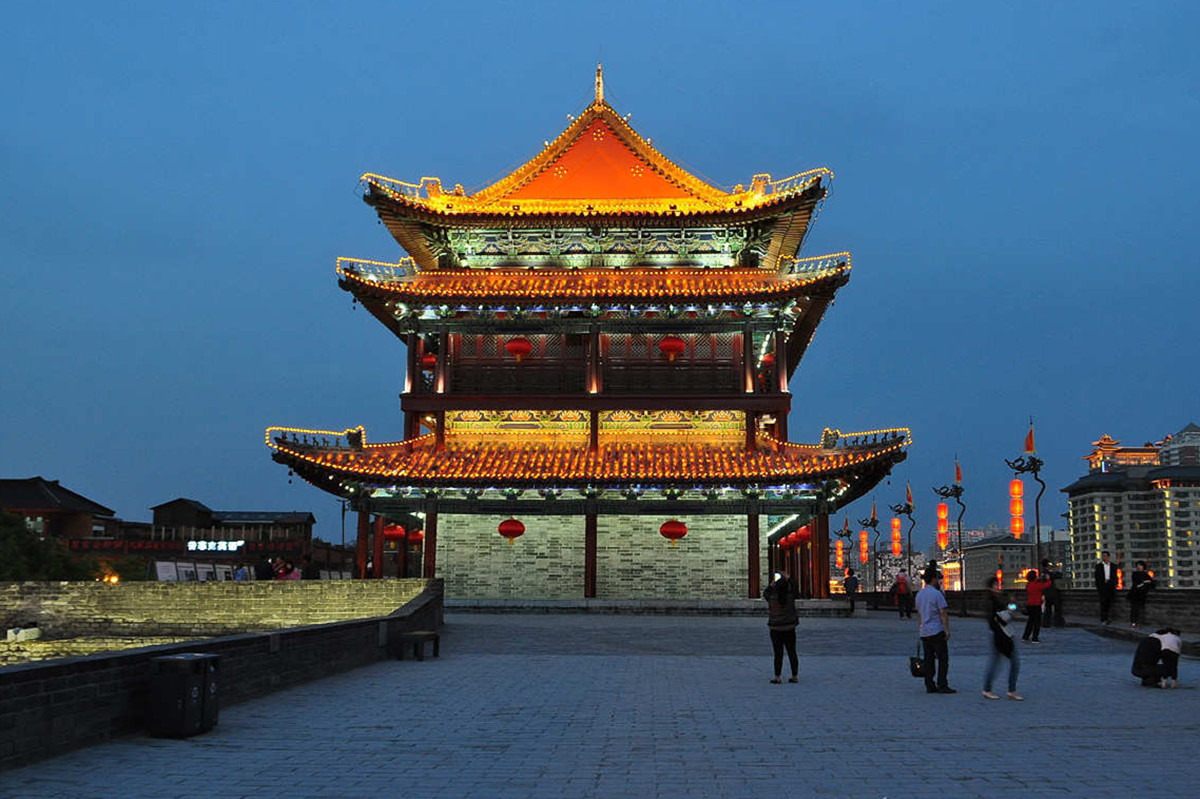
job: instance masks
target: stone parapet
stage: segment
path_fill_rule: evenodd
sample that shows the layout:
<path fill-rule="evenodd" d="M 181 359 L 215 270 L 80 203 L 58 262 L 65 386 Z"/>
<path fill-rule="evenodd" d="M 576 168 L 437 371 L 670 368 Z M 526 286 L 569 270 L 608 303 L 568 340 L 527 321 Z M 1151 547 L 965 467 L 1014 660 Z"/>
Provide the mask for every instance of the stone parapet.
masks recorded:
<path fill-rule="evenodd" d="M 113 584 L 98 582 L 44 582 L 0 583 L 0 623 L 5 629 L 37 622 L 46 638 L 112 636 L 177 636 L 202 637 L 301 626 L 389 614 L 419 594 L 427 586 L 424 579 L 396 580 L 277 581 L 267 582 L 128 582 Z"/>
<path fill-rule="evenodd" d="M 404 631 L 436 629 L 442 624 L 442 584 L 436 581 L 417 581 L 423 589 L 402 606 L 374 617 L 213 638 L 11 666 L 0 668 L 0 771 L 142 729 L 147 710 L 152 658 L 189 652 L 220 655 L 220 704 L 232 704 L 392 657 Z M 297 596 L 338 584 L 336 580 L 299 591 L 283 586 L 281 595 Z M 267 592 L 251 592 L 245 596 L 264 598 Z M 198 606 L 193 612 L 201 616 L 207 606 Z M 374 585 L 387 587 L 387 581 L 375 581 Z"/>

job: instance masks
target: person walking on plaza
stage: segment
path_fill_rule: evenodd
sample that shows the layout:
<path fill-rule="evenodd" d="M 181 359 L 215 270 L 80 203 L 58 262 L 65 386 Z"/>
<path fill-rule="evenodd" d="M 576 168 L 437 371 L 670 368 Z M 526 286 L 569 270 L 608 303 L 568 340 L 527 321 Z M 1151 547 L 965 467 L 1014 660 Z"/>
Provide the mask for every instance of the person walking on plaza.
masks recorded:
<path fill-rule="evenodd" d="M 846 576 L 844 582 L 844 589 L 850 605 L 850 614 L 853 615 L 855 611 L 855 602 L 857 593 L 859 589 L 859 581 L 853 569 L 847 569 Z"/>
<path fill-rule="evenodd" d="M 1053 627 L 1061 628 L 1065 626 L 1065 619 L 1063 613 L 1062 594 L 1057 582 L 1062 575 L 1054 571 L 1052 565 L 1049 560 L 1042 560 L 1042 575 L 1049 581 L 1043 593 L 1044 600 L 1043 625 L 1048 628 Z"/>
<path fill-rule="evenodd" d="M 900 618 L 911 618 L 913 610 L 913 596 L 906 571 L 901 569 L 897 575 L 893 591 L 895 592 L 897 605 Z"/>
<path fill-rule="evenodd" d="M 795 600 L 799 593 L 798 583 L 786 572 L 776 572 L 773 580 L 763 592 L 763 597 L 768 603 L 768 624 L 773 651 L 774 675 L 770 682 L 777 684 L 781 683 L 783 654 L 786 649 L 791 669 L 790 683 L 798 683 L 798 658 L 796 648 L 796 628 L 798 624 L 798 618 L 795 606 Z"/>
<path fill-rule="evenodd" d="M 1009 660 L 1007 697 L 1015 701 L 1023 701 L 1023 697 L 1016 690 L 1020 667 L 1018 651 L 1010 625 L 1015 605 L 1010 604 L 1007 595 L 1000 590 L 998 577 L 992 575 L 987 580 L 989 616 L 988 621 L 992 636 L 992 643 L 989 661 L 985 672 L 982 696 L 990 700 L 997 700 L 1001 698 L 991 690 L 1002 657 Z"/>
<path fill-rule="evenodd" d="M 1042 607 L 1044 590 L 1049 584 L 1049 580 L 1043 575 L 1039 575 L 1037 570 L 1031 569 L 1028 574 L 1026 587 L 1027 599 L 1025 609 L 1027 620 L 1022 637 L 1022 641 L 1029 641 L 1034 644 L 1040 643 L 1039 639 L 1042 623 Z"/>
<path fill-rule="evenodd" d="M 1130 614 L 1131 628 L 1137 629 L 1140 621 L 1149 592 L 1155 587 L 1155 582 L 1152 576 L 1148 573 L 1146 561 L 1136 561 L 1135 570 L 1131 579 L 1131 587 L 1128 592 L 1128 599 L 1130 607 Z"/>
<path fill-rule="evenodd" d="M 1100 612 L 1099 612 L 1101 624 L 1108 624 L 1111 619 L 1111 607 L 1116 595 L 1117 577 L 1117 568 L 1110 560 L 1110 551 L 1102 551 L 1102 558 L 1095 568 L 1095 586 L 1098 592 Z"/>
<path fill-rule="evenodd" d="M 941 574 L 933 567 L 929 567 L 923 575 L 925 585 L 916 596 L 915 603 L 919 621 L 919 634 L 923 646 L 924 678 L 927 693 L 953 694 L 958 692 L 948 685 L 948 641 L 950 636 L 948 618 L 948 604 L 940 588 Z M 937 676 L 934 680 L 934 663 L 935 659 L 937 663 Z"/>

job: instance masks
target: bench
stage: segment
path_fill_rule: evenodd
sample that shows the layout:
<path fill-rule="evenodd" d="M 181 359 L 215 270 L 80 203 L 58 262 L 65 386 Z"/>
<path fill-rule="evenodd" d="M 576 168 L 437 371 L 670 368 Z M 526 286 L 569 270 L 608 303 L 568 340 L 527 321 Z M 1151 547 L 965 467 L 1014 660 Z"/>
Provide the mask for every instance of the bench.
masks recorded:
<path fill-rule="evenodd" d="M 398 653 L 398 659 L 405 660 L 405 651 L 411 644 L 413 656 L 419 661 L 424 661 L 425 643 L 432 640 L 432 651 L 433 657 L 439 657 L 439 648 L 440 640 L 439 633 L 435 631 L 412 631 L 399 634 L 400 642 Z"/>

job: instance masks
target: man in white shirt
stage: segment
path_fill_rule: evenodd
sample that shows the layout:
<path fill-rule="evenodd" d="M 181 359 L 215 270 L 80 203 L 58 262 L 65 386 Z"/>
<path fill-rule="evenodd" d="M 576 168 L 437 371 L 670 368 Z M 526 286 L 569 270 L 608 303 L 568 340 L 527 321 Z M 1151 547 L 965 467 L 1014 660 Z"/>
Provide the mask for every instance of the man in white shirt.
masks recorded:
<path fill-rule="evenodd" d="M 948 617 L 948 605 L 940 587 L 941 574 L 932 565 L 923 575 L 925 585 L 917 595 L 915 603 L 920 623 L 919 632 L 923 646 L 924 678 L 927 693 L 957 694 L 947 683 L 949 626 Z M 933 672 L 935 658 L 938 669 L 936 683 Z"/>

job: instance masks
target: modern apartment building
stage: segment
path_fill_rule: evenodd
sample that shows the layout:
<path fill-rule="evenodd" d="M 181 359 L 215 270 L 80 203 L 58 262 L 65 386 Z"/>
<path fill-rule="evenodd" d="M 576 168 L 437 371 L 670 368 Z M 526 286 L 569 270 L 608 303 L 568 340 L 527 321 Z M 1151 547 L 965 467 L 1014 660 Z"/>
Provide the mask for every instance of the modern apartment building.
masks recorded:
<path fill-rule="evenodd" d="M 1200 588 L 1200 551 L 1197 533 L 1200 529 L 1200 427 L 1191 424 L 1167 439 L 1137 447 L 1120 447 L 1120 442 L 1106 435 L 1093 443 L 1094 450 L 1086 457 L 1090 473 L 1061 490 L 1068 495 L 1072 559 L 1079 574 L 1086 574 L 1086 564 L 1098 562 L 1101 552 L 1108 549 L 1125 574 L 1131 573 L 1135 561 L 1145 560 L 1161 587 Z"/>

